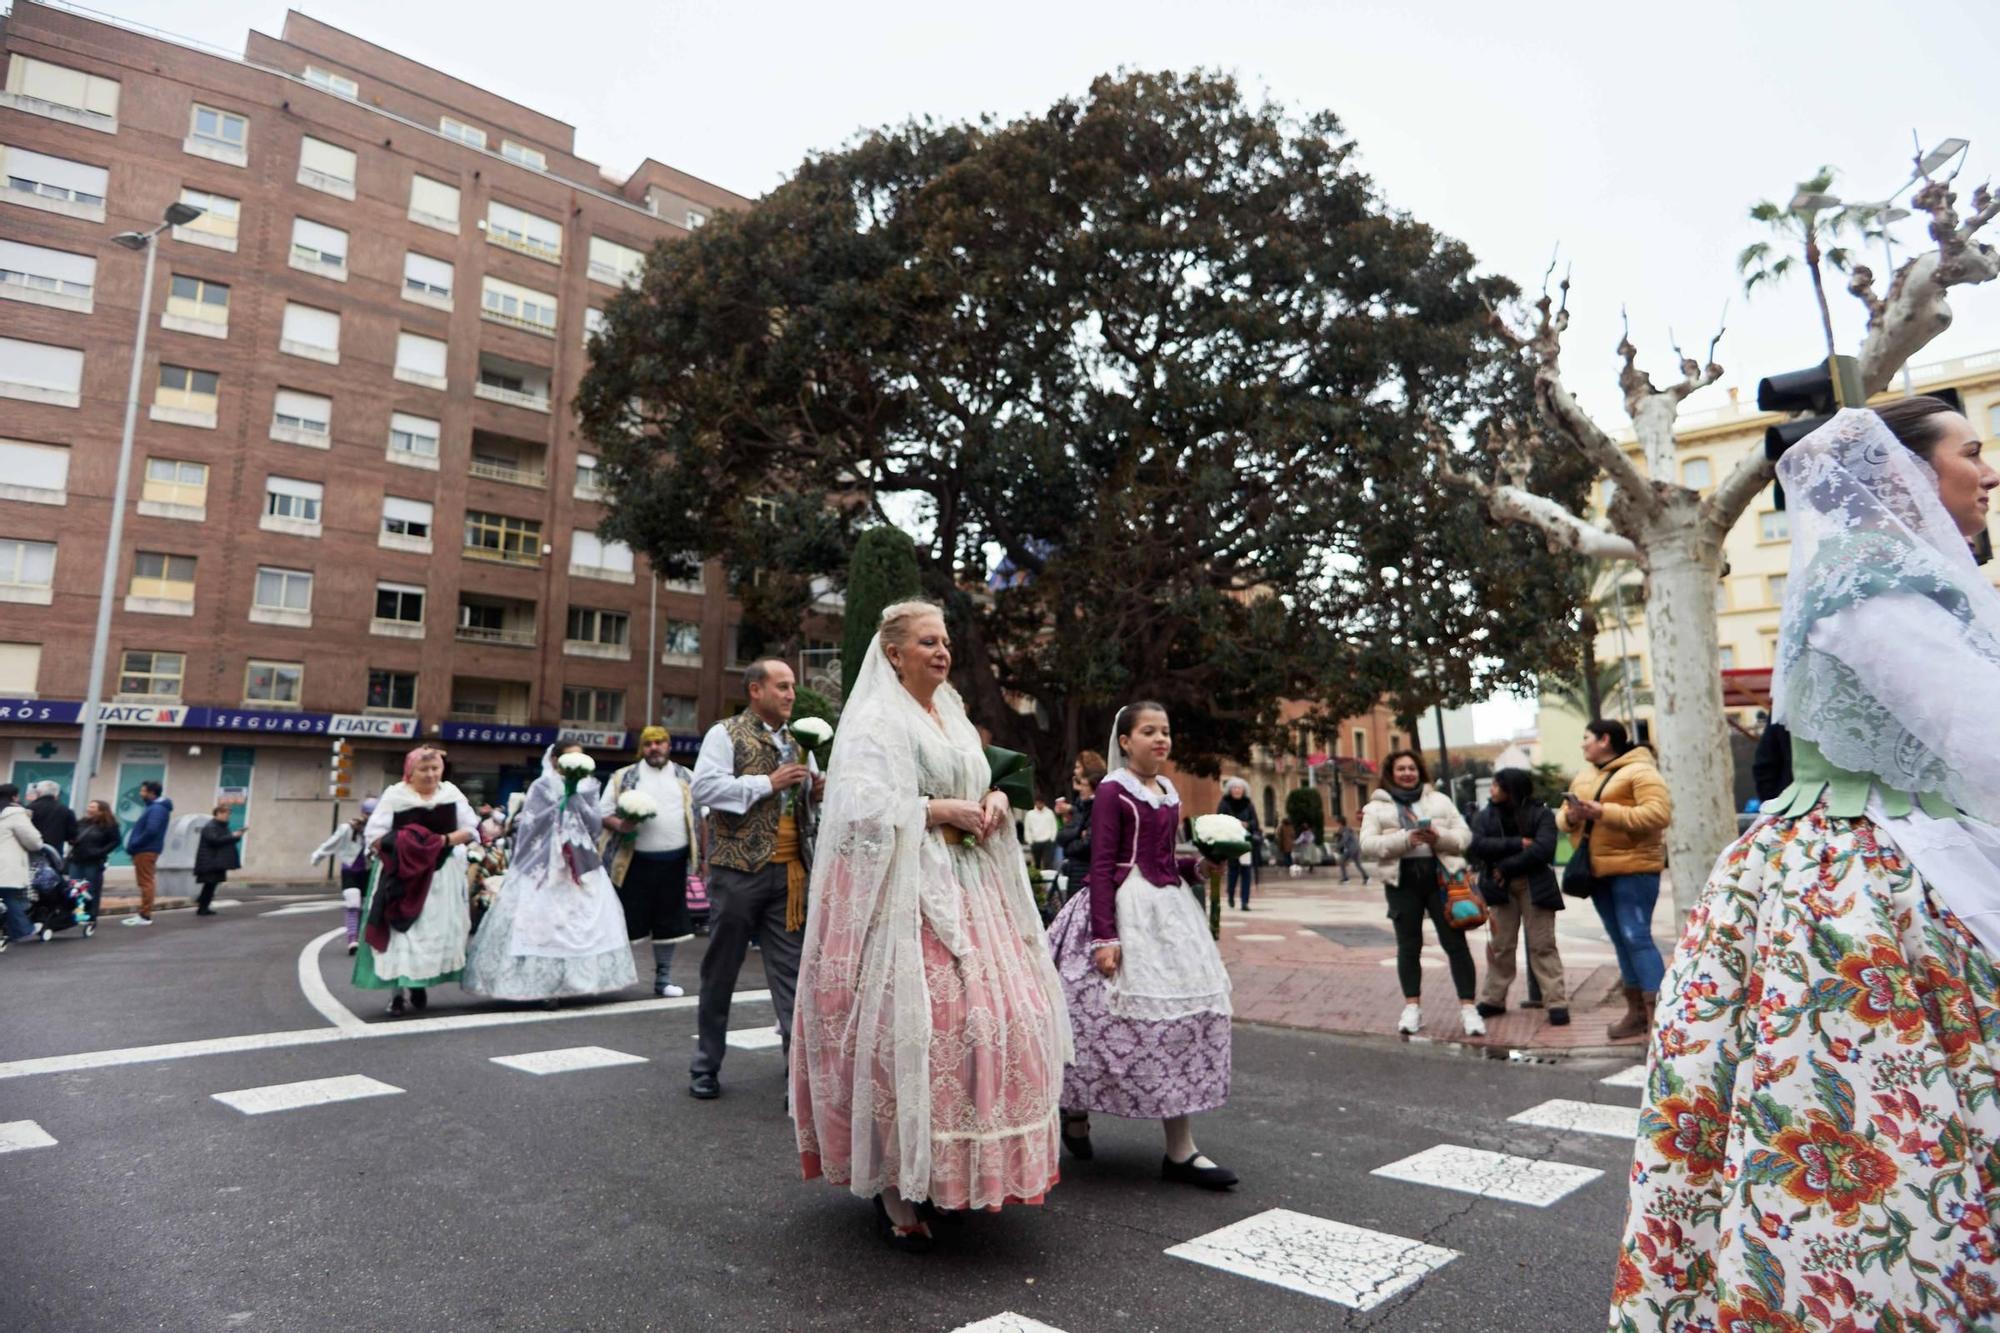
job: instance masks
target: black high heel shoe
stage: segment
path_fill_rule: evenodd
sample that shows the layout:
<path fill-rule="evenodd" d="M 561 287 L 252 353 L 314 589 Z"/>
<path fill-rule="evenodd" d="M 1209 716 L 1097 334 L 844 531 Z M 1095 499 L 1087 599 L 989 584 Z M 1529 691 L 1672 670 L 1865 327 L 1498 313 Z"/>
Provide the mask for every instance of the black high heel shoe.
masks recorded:
<path fill-rule="evenodd" d="M 874 1200 L 877 1233 L 892 1248 L 904 1253 L 919 1255 L 929 1254 L 933 1247 L 933 1238 L 927 1226 L 921 1221 L 907 1230 L 897 1227 L 891 1219 L 881 1196 L 877 1195 Z"/>
<path fill-rule="evenodd" d="M 1066 1113 L 1061 1116 L 1061 1128 L 1059 1136 L 1065 1149 L 1081 1161 L 1094 1159 L 1094 1148 L 1088 1132 L 1089 1118 L 1087 1114 L 1071 1115 Z M 1068 1131 L 1071 1125 L 1084 1125 L 1084 1132 L 1080 1135 L 1073 1135 Z"/>

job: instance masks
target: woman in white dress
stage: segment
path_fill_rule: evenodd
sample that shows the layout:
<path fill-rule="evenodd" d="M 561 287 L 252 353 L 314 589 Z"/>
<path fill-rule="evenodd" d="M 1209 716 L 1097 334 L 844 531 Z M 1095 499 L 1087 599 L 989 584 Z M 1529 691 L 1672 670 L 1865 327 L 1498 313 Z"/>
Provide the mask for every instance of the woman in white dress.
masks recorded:
<path fill-rule="evenodd" d="M 479 818 L 456 786 L 443 780 L 444 753 L 426 744 L 406 755 L 404 780 L 384 791 L 364 830 L 363 839 L 373 855 L 369 893 L 364 908 L 364 946 L 356 955 L 352 981 L 357 987 L 393 990 L 388 1013 L 403 1014 L 406 1001 L 417 1010 L 426 1008 L 428 987 L 460 978 L 470 929 L 465 848 L 474 838 Z"/>
<path fill-rule="evenodd" d="M 497 999 L 546 1001 L 623 989 L 637 980 L 620 901 L 596 851 L 601 824 L 598 781 L 585 776 L 570 793 L 554 761 L 563 753 L 582 753 L 582 745 L 568 744 L 545 751 L 541 776 L 535 781 L 515 822 L 507 871 L 498 882 L 496 898 L 475 935 L 461 985 L 468 991 Z"/>

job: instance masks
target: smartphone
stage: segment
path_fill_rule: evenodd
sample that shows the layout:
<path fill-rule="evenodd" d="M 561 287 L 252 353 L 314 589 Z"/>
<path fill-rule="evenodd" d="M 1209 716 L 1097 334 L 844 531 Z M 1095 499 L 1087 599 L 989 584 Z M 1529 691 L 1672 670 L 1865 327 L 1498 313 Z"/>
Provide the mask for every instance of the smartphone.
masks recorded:
<path fill-rule="evenodd" d="M 1418 820 L 1416 826 L 1418 830 L 1422 831 L 1429 830 L 1432 825 L 1432 820 L 1428 817 L 1423 817 Z"/>
<path fill-rule="evenodd" d="M 1582 800 L 1572 792 L 1566 792 L 1564 796 L 1564 800 L 1566 804 L 1579 806 L 1583 804 Z"/>

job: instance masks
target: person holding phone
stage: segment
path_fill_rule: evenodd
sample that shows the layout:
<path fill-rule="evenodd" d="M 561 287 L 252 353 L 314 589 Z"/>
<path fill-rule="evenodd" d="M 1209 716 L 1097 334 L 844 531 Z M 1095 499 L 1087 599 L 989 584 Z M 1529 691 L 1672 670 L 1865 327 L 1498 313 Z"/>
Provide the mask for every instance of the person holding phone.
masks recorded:
<path fill-rule="evenodd" d="M 1382 880 L 1397 944 L 1397 971 L 1405 1003 L 1396 1027 L 1406 1036 L 1421 1031 L 1422 927 L 1427 916 L 1448 960 L 1461 1011 L 1461 1027 L 1467 1036 L 1485 1035 L 1485 1025 L 1475 1006 L 1476 968 L 1463 932 L 1450 925 L 1443 913 L 1442 887 L 1445 876 L 1459 871 L 1472 841 L 1471 829 L 1450 799 L 1430 786 L 1421 754 L 1410 749 L 1390 753 L 1383 766 L 1390 785 L 1376 791 L 1363 812 L 1359 839 L 1363 857 L 1373 863 Z"/>

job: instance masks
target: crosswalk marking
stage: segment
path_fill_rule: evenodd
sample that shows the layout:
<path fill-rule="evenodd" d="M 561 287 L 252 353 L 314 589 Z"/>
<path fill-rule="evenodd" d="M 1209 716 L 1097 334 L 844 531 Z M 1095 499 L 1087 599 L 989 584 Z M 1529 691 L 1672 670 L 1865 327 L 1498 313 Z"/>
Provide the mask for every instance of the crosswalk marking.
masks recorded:
<path fill-rule="evenodd" d="M 1639 1113 L 1636 1107 L 1584 1102 L 1570 1099 L 1552 1099 L 1508 1118 L 1510 1122 L 1566 1131 L 1598 1134 L 1616 1138 L 1632 1139 L 1636 1137 Z"/>
<path fill-rule="evenodd" d="M 557 1073 L 649 1062 L 644 1057 L 598 1046 L 582 1046 L 525 1053 L 511 1056 L 491 1057 L 491 1062 L 520 1071 L 540 1076 Z"/>
<path fill-rule="evenodd" d="M 1458 1252 L 1397 1236 L 1284 1209 L 1271 1209 L 1166 1250 L 1165 1254 L 1280 1286 L 1362 1311 L 1370 1310 L 1458 1257 Z"/>
<path fill-rule="evenodd" d="M 33 1119 L 8 1122 L 0 1122 L 0 1153 L 4 1153 L 55 1146 L 58 1141 L 50 1135 Z"/>
<path fill-rule="evenodd" d="M 744 1050 L 767 1050 L 781 1047 L 783 1038 L 774 1026 L 729 1029 L 724 1042 L 728 1048 Z M 690 1040 L 699 1040 L 699 1033 L 690 1034 Z"/>
<path fill-rule="evenodd" d="M 377 1096 L 401 1094 L 403 1089 L 363 1075 L 346 1075 L 214 1094 L 212 1098 L 249 1116 Z"/>
<path fill-rule="evenodd" d="M 1009 1311 L 954 1329 L 951 1333 L 1064 1333 L 1060 1329 L 1014 1312 Z"/>
<path fill-rule="evenodd" d="M 1283 942 L 1287 937 L 1279 934 L 1246 933 L 1240 934 L 1235 938 L 1240 942 Z"/>
<path fill-rule="evenodd" d="M 1371 1171 L 1372 1175 L 1544 1208 L 1604 1174 L 1598 1169 L 1527 1158 L 1444 1143 Z"/>
<path fill-rule="evenodd" d="M 1646 1082 L 1647 1066 L 1641 1063 L 1599 1080 L 1600 1084 L 1604 1086 L 1622 1088 L 1643 1088 Z"/>
<path fill-rule="evenodd" d="M 332 901 L 295 903 L 259 913 L 263 917 L 277 917 L 339 910 L 344 906 L 339 900 Z"/>

